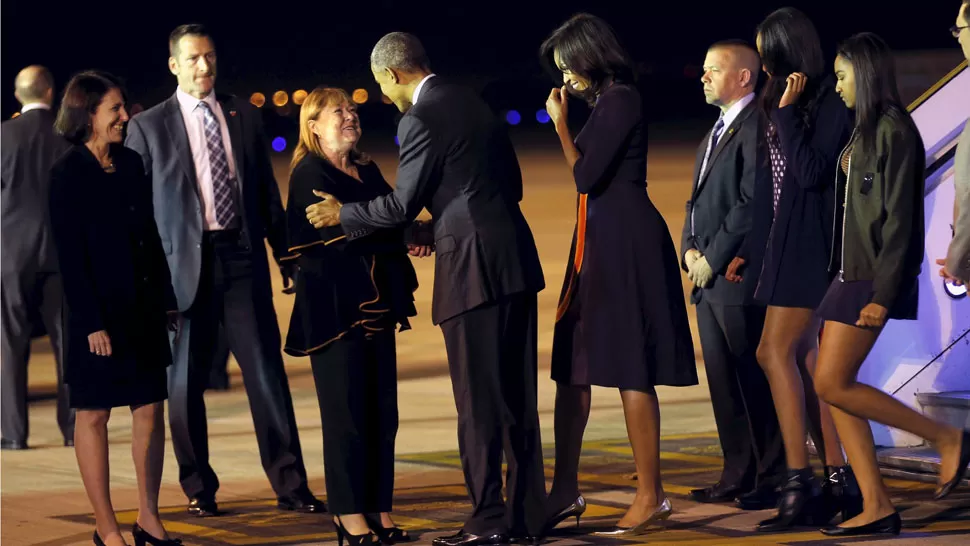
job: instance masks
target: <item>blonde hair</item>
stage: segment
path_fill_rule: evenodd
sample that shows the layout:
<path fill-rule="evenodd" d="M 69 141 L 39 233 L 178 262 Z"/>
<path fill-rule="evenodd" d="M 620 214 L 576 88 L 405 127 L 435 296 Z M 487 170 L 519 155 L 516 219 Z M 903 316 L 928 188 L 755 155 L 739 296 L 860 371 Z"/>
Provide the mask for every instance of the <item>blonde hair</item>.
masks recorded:
<path fill-rule="evenodd" d="M 305 99 L 301 107 L 299 119 L 300 126 L 299 139 L 294 151 L 290 166 L 291 173 L 303 158 L 312 153 L 314 155 L 328 161 L 321 147 L 316 134 L 312 132 L 309 126 L 309 121 L 317 119 L 324 108 L 335 105 L 352 103 L 351 97 L 344 89 L 327 87 L 317 87 Z M 363 166 L 371 162 L 370 158 L 355 148 L 350 153 L 351 160 Z"/>

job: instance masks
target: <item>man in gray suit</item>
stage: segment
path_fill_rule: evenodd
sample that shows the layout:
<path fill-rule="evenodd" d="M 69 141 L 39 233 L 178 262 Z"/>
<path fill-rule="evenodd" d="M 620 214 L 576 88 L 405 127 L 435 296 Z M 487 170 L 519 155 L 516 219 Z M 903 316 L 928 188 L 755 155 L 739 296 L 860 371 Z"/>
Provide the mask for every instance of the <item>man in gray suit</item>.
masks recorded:
<path fill-rule="evenodd" d="M 970 283 L 970 122 L 967 122 L 960 138 L 955 156 L 955 176 L 954 181 L 955 193 L 953 235 L 946 258 L 937 260 L 937 264 L 944 266 L 940 271 L 940 275 L 955 283 L 962 284 Z M 970 61 L 970 0 L 964 0 L 958 11 L 956 25 L 950 30 L 960 43 L 965 57 Z"/>
<path fill-rule="evenodd" d="M 57 372 L 57 420 L 66 445 L 73 445 L 74 413 L 69 407 L 66 388 L 63 383 L 62 332 L 62 289 L 49 223 L 48 202 L 50 166 L 70 145 L 53 131 L 54 116 L 51 110 L 54 92 L 52 75 L 45 67 L 33 65 L 23 69 L 15 78 L 15 96 L 22 105 L 21 115 L 2 124 L 2 240 L 2 346 L 0 370 L 2 429 L 1 449 L 26 449 L 28 433 L 27 404 L 27 365 L 30 353 L 30 342 L 38 317 L 47 331 L 53 349 Z"/>
<path fill-rule="evenodd" d="M 281 354 L 282 344 L 273 302 L 265 241 L 269 242 L 278 265 L 288 252 L 284 212 L 259 114 L 245 101 L 215 92 L 216 52 L 213 40 L 201 25 L 181 25 L 170 34 L 170 70 L 178 79 L 178 89 L 168 100 L 131 118 L 125 144 L 140 154 L 152 183 L 155 216 L 183 321 L 182 332 L 173 345 L 173 364 L 169 370 L 169 406 L 170 426 L 181 486 L 189 500 L 188 513 L 198 516 L 218 515 L 215 496 L 220 483 L 209 461 L 206 415 L 203 393 L 208 383 L 221 325 L 241 369 L 252 412 L 262 465 L 276 494 L 278 508 L 316 514 L 326 509 L 309 491 L 290 392 Z M 284 287 L 288 286 L 295 272 L 280 264 Z"/>

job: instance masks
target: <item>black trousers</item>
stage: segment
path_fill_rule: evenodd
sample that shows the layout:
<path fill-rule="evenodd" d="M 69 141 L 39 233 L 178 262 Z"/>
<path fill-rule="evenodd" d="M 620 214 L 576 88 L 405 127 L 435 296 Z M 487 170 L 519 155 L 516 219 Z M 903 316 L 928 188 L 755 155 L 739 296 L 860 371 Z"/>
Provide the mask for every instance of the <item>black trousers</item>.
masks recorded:
<path fill-rule="evenodd" d="M 321 414 L 328 510 L 335 514 L 376 513 L 391 511 L 394 481 L 394 452 L 398 421 L 395 335 L 392 326 L 367 338 L 359 328 L 310 357 Z"/>
<path fill-rule="evenodd" d="M 55 357 L 57 382 L 57 423 L 65 440 L 74 438 L 75 412 L 69 407 L 68 392 L 64 380 L 64 361 L 62 311 L 63 296 L 60 275 L 56 273 L 3 272 L 0 284 L 2 315 L 0 319 L 0 399 L 0 426 L 3 440 L 26 443 L 29 433 L 27 398 L 28 384 L 27 371 L 32 333 L 35 329 L 35 321 L 39 319 L 47 331 Z"/>
<path fill-rule="evenodd" d="M 772 486 L 784 477 L 786 466 L 784 446 L 769 385 L 756 357 L 765 318 L 765 308 L 760 306 L 728 306 L 710 303 L 702 299 L 697 305 L 698 326 L 716 424 L 724 458 L 724 466 L 720 481 L 726 485 L 750 490 L 762 484 Z"/>
<path fill-rule="evenodd" d="M 544 524 L 545 485 L 537 404 L 537 305 L 535 292 L 505 297 L 440 323 L 444 335 L 458 416 L 458 444 L 464 476 L 473 510 L 463 527 L 466 532 L 479 535 L 508 531 L 519 534 L 539 535 Z M 501 472 L 503 453 L 507 464 L 507 501 L 503 501 Z"/>
<path fill-rule="evenodd" d="M 220 483 L 209 462 L 206 410 L 203 395 L 208 383 L 217 343 L 219 324 L 224 327 L 229 345 L 240 366 L 251 409 L 262 465 L 277 496 L 289 495 L 308 488 L 288 381 L 283 367 L 280 336 L 269 283 L 254 281 L 252 257 L 239 240 L 238 231 L 207 233 L 203 243 L 202 269 L 196 299 L 186 315 L 183 329 L 173 348 L 173 364 L 169 369 L 169 415 L 173 446 L 179 466 L 179 480 L 187 497 L 214 498 Z"/>

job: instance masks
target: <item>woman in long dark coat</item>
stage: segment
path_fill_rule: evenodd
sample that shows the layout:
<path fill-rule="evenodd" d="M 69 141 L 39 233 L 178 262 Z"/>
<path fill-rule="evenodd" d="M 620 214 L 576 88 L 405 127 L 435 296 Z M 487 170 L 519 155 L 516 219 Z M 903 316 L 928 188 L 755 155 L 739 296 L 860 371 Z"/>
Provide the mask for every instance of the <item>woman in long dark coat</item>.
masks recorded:
<path fill-rule="evenodd" d="M 95 544 L 124 545 L 111 503 L 109 487 L 107 424 L 113 407 L 130 406 L 133 420 L 132 449 L 139 489 L 139 512 L 132 531 L 136 544 L 172 545 L 159 518 L 158 503 L 165 444 L 164 401 L 167 397 L 166 367 L 171 363 L 169 332 L 176 330 L 177 308 L 166 260 L 154 219 L 151 187 L 138 154 L 122 146 L 122 130 L 128 118 L 120 85 L 108 74 L 88 72 L 75 76 L 67 86 L 55 129 L 75 145 L 52 166 L 50 204 L 52 227 L 64 287 L 66 347 L 66 377 L 71 407 L 76 408 L 75 450 L 81 475 L 96 518 Z"/>
<path fill-rule="evenodd" d="M 556 127 L 578 191 L 578 220 L 557 315 L 552 354 L 552 377 L 557 383 L 555 418 L 556 452 L 555 476 L 549 499 L 549 526 L 582 514 L 586 504 L 578 489 L 577 472 L 583 434 L 589 414 L 591 385 L 618 388 L 621 396 L 638 475 L 636 499 L 610 535 L 640 534 L 649 524 L 670 516 L 671 508 L 662 486 L 659 469 L 659 405 L 655 390 L 656 385 L 685 386 L 698 384 L 693 347 L 675 247 L 664 219 L 651 201 L 646 190 L 646 130 L 641 97 L 634 83 L 632 64 L 607 22 L 582 13 L 566 22 L 547 39 L 541 49 L 542 58 L 561 71 L 566 85 L 551 92 L 546 108 Z M 594 105 L 590 118 L 574 142 L 566 122 L 568 93 L 581 95 Z"/>
<path fill-rule="evenodd" d="M 329 510 L 334 514 L 340 542 L 346 537 L 351 545 L 409 541 L 407 533 L 395 526 L 391 516 L 394 475 L 394 448 L 398 424 L 395 328 L 409 329 L 408 318 L 416 314 L 412 295 L 418 284 L 405 244 L 403 230 L 383 229 L 349 241 L 340 226 L 316 229 L 308 220 L 306 208 L 319 201 L 318 191 L 332 195 L 342 203 L 367 201 L 392 192 L 376 164 L 356 149 L 361 133 L 356 107 L 345 91 L 333 88 L 318 88 L 307 96 L 300 111 L 300 140 L 294 153 L 287 206 L 289 249 L 297 258 L 300 268 L 296 297 L 285 348 L 287 354 L 310 357 L 321 413 Z"/>

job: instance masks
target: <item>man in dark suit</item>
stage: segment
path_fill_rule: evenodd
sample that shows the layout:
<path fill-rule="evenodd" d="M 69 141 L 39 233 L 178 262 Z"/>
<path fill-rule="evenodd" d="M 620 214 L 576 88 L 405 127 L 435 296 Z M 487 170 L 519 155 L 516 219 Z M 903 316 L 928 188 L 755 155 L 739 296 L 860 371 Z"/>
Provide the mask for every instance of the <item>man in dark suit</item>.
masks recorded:
<path fill-rule="evenodd" d="M 15 96 L 22 105 L 21 116 L 2 123 L 2 239 L 2 319 L 0 325 L 2 340 L 2 363 L 0 367 L 2 440 L 1 449 L 26 449 L 28 433 L 27 396 L 27 368 L 32 334 L 40 326 L 35 323 L 39 318 L 49 336 L 55 359 L 57 379 L 57 421 L 67 447 L 73 444 L 75 412 L 69 408 L 67 392 L 63 382 L 62 315 L 62 288 L 50 226 L 48 195 L 51 164 L 71 145 L 53 132 L 54 115 L 51 111 L 54 93 L 52 76 L 46 68 L 34 65 L 23 69 L 15 78 Z"/>
<path fill-rule="evenodd" d="M 758 136 L 759 118 L 754 94 L 761 63 L 755 50 L 743 42 L 730 41 L 716 43 L 708 50 L 701 79 L 707 103 L 720 107 L 721 115 L 698 149 L 691 198 L 688 202 L 681 246 L 683 266 L 694 286 L 690 299 L 696 306 L 702 349 L 715 418 L 725 463 L 719 481 L 711 487 L 690 491 L 691 500 L 702 502 L 740 502 L 745 508 L 770 508 L 777 502 L 774 489 L 785 470 L 784 449 L 769 386 L 755 356 L 765 319 L 765 308 L 753 300 L 757 274 L 748 275 L 743 283 L 730 282 L 725 276 L 728 266 L 737 253 L 751 227 L 753 195 L 757 176 L 771 176 Z"/>
<path fill-rule="evenodd" d="M 522 183 L 518 160 L 504 127 L 478 95 L 431 73 L 425 50 L 417 38 L 403 32 L 383 36 L 371 54 L 371 68 L 384 94 L 405 114 L 399 125 L 400 160 L 394 193 L 369 202 L 342 205 L 331 197 L 311 207 L 308 216 L 316 226 L 340 224 L 351 239 L 374 229 L 408 225 L 425 206 L 432 214 L 436 257 L 432 320 L 443 330 L 458 414 L 458 441 L 465 479 L 473 505 L 472 514 L 458 534 L 433 540 L 439 546 L 506 543 L 510 537 L 537 537 L 543 529 L 545 492 L 537 405 L 537 378 L 536 295 L 545 285 L 532 233 L 518 205 L 522 198 Z M 508 501 L 503 503 L 501 469 L 503 450 L 508 464 Z"/>
<path fill-rule="evenodd" d="M 171 34 L 169 68 L 178 79 L 178 89 L 170 99 L 130 119 L 126 145 L 140 153 L 153 185 L 154 213 L 168 261 L 184 327 L 173 346 L 173 364 L 169 371 L 169 408 L 171 432 L 183 490 L 190 499 L 189 513 L 200 516 L 216 515 L 218 480 L 209 462 L 206 416 L 203 393 L 208 384 L 220 323 L 244 376 L 263 467 L 277 496 L 280 509 L 322 513 L 324 505 L 309 492 L 288 382 L 281 357 L 281 339 L 273 303 L 264 239 L 268 239 L 277 263 L 287 254 L 284 212 L 258 113 L 245 102 L 215 93 L 216 53 L 213 42 L 202 25 L 181 25 Z M 281 264 L 285 287 L 294 273 Z"/>

